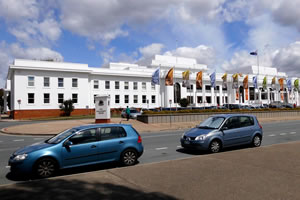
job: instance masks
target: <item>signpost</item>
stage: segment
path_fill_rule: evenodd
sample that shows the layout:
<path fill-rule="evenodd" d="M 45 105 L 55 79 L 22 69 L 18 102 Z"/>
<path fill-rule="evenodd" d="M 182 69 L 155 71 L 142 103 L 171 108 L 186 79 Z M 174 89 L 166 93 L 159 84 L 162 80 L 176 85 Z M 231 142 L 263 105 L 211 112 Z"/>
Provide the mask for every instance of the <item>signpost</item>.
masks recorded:
<path fill-rule="evenodd" d="M 108 95 L 103 95 L 99 96 L 95 96 L 95 123 L 110 123 L 110 96 Z"/>

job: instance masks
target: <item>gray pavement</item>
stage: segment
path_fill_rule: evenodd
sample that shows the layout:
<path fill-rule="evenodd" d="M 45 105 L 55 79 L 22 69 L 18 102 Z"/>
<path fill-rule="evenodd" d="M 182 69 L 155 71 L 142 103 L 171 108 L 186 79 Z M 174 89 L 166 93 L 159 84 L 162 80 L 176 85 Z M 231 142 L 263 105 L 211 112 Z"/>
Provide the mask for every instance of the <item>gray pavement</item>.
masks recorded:
<path fill-rule="evenodd" d="M 205 200 L 216 199 L 230 200 L 237 199 L 250 200 L 254 199 L 271 200 L 281 199 L 288 200 L 295 200 L 300 198 L 300 190 L 298 189 L 300 184 L 300 160 L 298 159 L 300 155 L 300 142 L 291 142 L 291 143 L 272 145 L 258 148 L 250 148 L 234 151 L 228 151 L 216 154 L 200 155 L 189 158 L 149 164 L 142 164 L 131 167 L 123 168 L 118 168 L 67 176 L 51 178 L 44 180 L 39 180 L 12 185 L 0 186 L 0 199 L 74 199 L 149 199 L 207 199 Z"/>

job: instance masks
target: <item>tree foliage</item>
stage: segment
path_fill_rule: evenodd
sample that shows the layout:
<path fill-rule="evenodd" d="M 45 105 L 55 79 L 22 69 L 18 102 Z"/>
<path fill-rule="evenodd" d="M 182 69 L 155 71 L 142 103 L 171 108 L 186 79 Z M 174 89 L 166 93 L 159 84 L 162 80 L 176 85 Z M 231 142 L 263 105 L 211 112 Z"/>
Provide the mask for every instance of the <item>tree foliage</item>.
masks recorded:
<path fill-rule="evenodd" d="M 69 100 L 65 100 L 60 106 L 60 108 L 63 112 L 64 111 L 65 116 L 70 116 L 72 111 L 74 110 L 73 102 L 70 98 Z"/>
<path fill-rule="evenodd" d="M 181 99 L 180 99 L 179 103 L 181 107 L 186 107 L 190 104 L 188 100 L 186 99 L 188 98 L 183 98 Z"/>

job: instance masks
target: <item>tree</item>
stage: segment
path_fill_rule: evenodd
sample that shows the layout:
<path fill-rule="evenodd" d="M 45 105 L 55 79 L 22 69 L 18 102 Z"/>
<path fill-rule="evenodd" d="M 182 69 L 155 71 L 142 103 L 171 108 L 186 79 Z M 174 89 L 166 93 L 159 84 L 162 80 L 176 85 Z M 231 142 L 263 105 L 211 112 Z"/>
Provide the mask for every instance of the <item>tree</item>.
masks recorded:
<path fill-rule="evenodd" d="M 186 107 L 190 104 L 188 100 L 186 99 L 188 98 L 183 98 L 181 99 L 180 99 L 179 103 L 181 107 Z"/>
<path fill-rule="evenodd" d="M 63 102 L 60 106 L 60 108 L 63 112 L 64 110 L 65 116 L 70 116 L 72 111 L 74 110 L 73 102 L 74 101 L 70 99 L 68 100 L 63 101 Z"/>

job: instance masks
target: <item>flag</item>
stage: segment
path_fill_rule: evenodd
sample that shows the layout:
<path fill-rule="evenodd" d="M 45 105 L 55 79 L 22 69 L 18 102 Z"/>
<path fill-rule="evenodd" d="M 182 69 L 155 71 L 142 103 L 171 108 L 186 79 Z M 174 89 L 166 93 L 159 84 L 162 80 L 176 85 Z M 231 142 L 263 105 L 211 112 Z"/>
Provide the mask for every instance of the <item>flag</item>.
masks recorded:
<path fill-rule="evenodd" d="M 227 89 L 227 73 L 226 73 L 222 76 L 223 84 L 222 82 L 222 87 L 223 89 Z"/>
<path fill-rule="evenodd" d="M 168 72 L 165 79 L 165 85 L 168 86 L 172 86 L 173 84 L 173 76 L 174 68 L 172 67 Z"/>
<path fill-rule="evenodd" d="M 257 56 L 257 50 L 253 52 L 250 52 L 250 55 L 254 55 Z"/>
<path fill-rule="evenodd" d="M 291 79 L 288 79 L 287 82 L 287 86 L 289 91 L 291 91 L 292 90 Z"/>
<path fill-rule="evenodd" d="M 237 73 L 232 75 L 233 81 L 232 89 L 233 87 L 233 89 L 237 89 L 238 87 L 238 75 L 240 74 Z"/>
<path fill-rule="evenodd" d="M 299 79 L 296 79 L 294 82 L 294 86 L 297 91 L 299 91 Z"/>
<path fill-rule="evenodd" d="M 246 95 L 245 96 L 247 101 L 249 98 L 248 91 L 248 87 L 246 90 L 245 88 L 245 93 Z"/>
<path fill-rule="evenodd" d="M 182 87 L 189 87 L 189 76 L 190 72 L 191 71 L 187 70 L 183 72 L 182 73 L 182 78 L 183 80 Z"/>
<path fill-rule="evenodd" d="M 271 82 L 272 88 L 273 89 L 277 88 L 276 87 L 276 78 L 275 75 L 272 79 L 272 84 Z"/>
<path fill-rule="evenodd" d="M 239 90 L 236 90 L 236 100 L 239 100 Z"/>
<path fill-rule="evenodd" d="M 216 86 L 215 82 L 216 80 L 216 73 L 214 72 L 210 75 L 211 87 L 215 88 Z"/>
<path fill-rule="evenodd" d="M 254 76 L 253 79 L 253 84 L 254 88 L 257 88 L 257 76 Z"/>
<path fill-rule="evenodd" d="M 280 90 L 283 91 L 284 89 L 284 78 L 280 78 L 279 80 L 278 78 L 278 81 L 280 85 Z"/>
<path fill-rule="evenodd" d="M 160 83 L 160 68 L 159 67 L 153 72 L 152 77 L 152 81 L 151 81 L 153 85 L 157 85 L 155 84 L 159 85 Z"/>
<path fill-rule="evenodd" d="M 202 71 L 201 71 L 197 73 L 196 78 L 196 88 L 198 89 L 202 88 L 202 73 L 203 75 Z"/>
<path fill-rule="evenodd" d="M 265 76 L 263 80 L 263 89 L 266 89 L 267 87 L 267 77 Z"/>
<path fill-rule="evenodd" d="M 243 81 L 243 85 L 244 89 L 248 89 L 248 75 L 246 75 Z"/>

